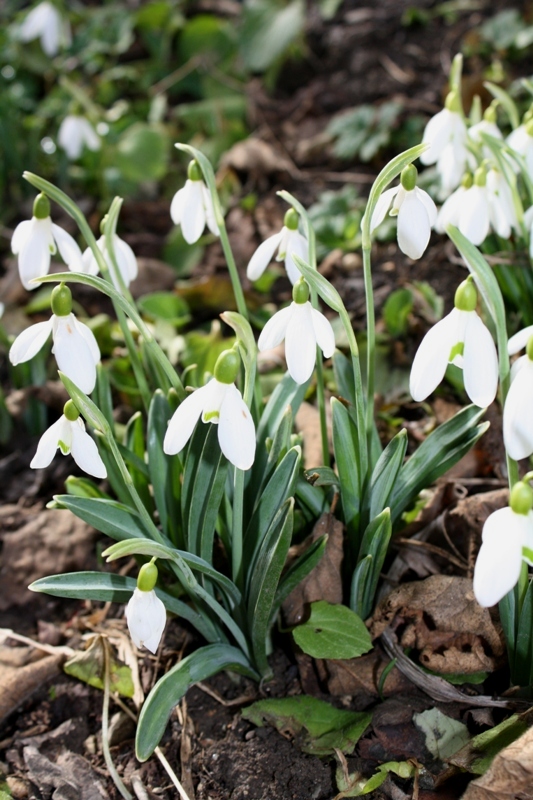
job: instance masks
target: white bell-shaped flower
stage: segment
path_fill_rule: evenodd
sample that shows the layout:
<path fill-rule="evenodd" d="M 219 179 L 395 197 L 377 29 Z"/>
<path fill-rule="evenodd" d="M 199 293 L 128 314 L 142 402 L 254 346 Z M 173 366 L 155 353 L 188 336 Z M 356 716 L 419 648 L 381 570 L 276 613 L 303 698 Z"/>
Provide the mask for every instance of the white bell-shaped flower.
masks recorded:
<path fill-rule="evenodd" d="M 308 241 L 298 230 L 298 224 L 299 220 L 297 212 L 292 208 L 287 211 L 281 231 L 267 238 L 257 249 L 253 255 L 247 267 L 247 276 L 250 281 L 258 280 L 274 257 L 277 250 L 276 261 L 283 261 L 290 281 L 294 285 L 300 278 L 301 274 L 295 263 L 293 256 L 295 255 L 307 262 L 309 262 Z"/>
<path fill-rule="evenodd" d="M 511 373 L 511 384 L 505 402 L 503 413 L 503 433 L 505 448 L 511 458 L 518 460 L 529 457 L 533 452 L 533 417 L 531 410 L 533 399 L 533 326 L 528 326 L 509 339 L 508 346 L 509 355 L 514 355 L 526 347 L 526 354 L 515 361 L 512 366 Z"/>
<path fill-rule="evenodd" d="M 200 168 L 196 161 L 192 161 L 188 168 L 188 178 L 183 188 L 175 194 L 171 203 L 170 212 L 171 218 L 176 225 L 181 225 L 182 234 L 187 243 L 194 244 L 201 236 L 206 225 L 214 235 L 219 236 L 220 232 L 217 224 L 211 195 L 203 180 Z"/>
<path fill-rule="evenodd" d="M 52 317 L 47 321 L 37 323 L 27 328 L 14 340 L 9 352 L 9 359 L 13 365 L 28 361 L 40 351 L 51 334 L 53 339 L 52 351 L 56 359 L 59 370 L 66 374 L 84 393 L 89 394 L 93 391 L 96 381 L 96 366 L 100 360 L 100 351 L 94 335 L 88 326 L 78 321 L 71 311 L 72 303 L 70 290 L 63 284 L 52 290 Z"/>
<path fill-rule="evenodd" d="M 210 422 L 218 425 L 218 439 L 222 452 L 229 461 L 239 469 L 246 470 L 252 466 L 255 456 L 256 440 L 254 423 L 249 410 L 234 382 L 239 370 L 240 360 L 235 350 L 227 350 L 220 355 L 215 366 L 214 377 L 204 386 L 196 390 L 183 401 L 173 415 L 168 426 L 163 445 L 164 452 L 169 455 L 177 454 L 185 447 L 200 417 L 203 422 Z"/>
<path fill-rule="evenodd" d="M 335 348 L 334 332 L 331 325 L 325 316 L 314 308 L 308 300 L 310 290 L 302 277 L 293 290 L 293 301 L 290 306 L 279 311 L 267 322 L 258 340 L 258 351 L 270 350 L 285 340 L 285 353 L 288 371 L 296 383 L 303 384 L 311 377 L 315 364 L 318 344 L 327 359 L 333 355 Z"/>
<path fill-rule="evenodd" d="M 428 149 L 421 154 L 420 159 L 422 164 L 427 165 L 436 164 L 437 170 L 441 180 L 442 194 L 445 197 L 458 186 L 465 170 L 468 158 L 468 151 L 466 147 L 467 135 L 467 129 L 461 111 L 460 101 L 456 92 L 452 92 L 447 96 L 445 108 L 432 117 L 427 124 L 423 136 L 423 143 L 428 145 Z"/>
<path fill-rule="evenodd" d="M 113 247 L 115 258 L 122 280 L 126 287 L 138 276 L 138 263 L 135 254 L 128 243 L 122 240 L 117 234 L 113 234 Z M 121 287 L 114 265 L 107 251 L 105 236 L 102 235 L 97 241 L 97 245 L 105 260 L 108 266 L 111 279 L 115 287 L 120 291 Z M 85 273 L 93 275 L 97 274 L 99 270 L 98 264 L 91 249 L 87 248 L 83 253 L 82 260 Z"/>
<path fill-rule="evenodd" d="M 428 397 L 443 379 L 448 364 L 452 362 L 463 369 L 465 389 L 472 402 L 482 408 L 488 406 L 495 398 L 498 380 L 498 362 L 496 349 L 491 334 L 483 323 L 475 310 L 477 302 L 477 293 L 470 277 L 459 286 L 455 296 L 455 307 L 450 313 L 431 328 L 420 344 L 413 363 L 410 378 L 410 391 L 414 400 L 421 401 Z"/>
<path fill-rule="evenodd" d="M 503 142 L 503 136 L 496 122 L 497 116 L 495 107 L 491 105 L 486 109 L 482 120 L 469 128 L 467 132 L 469 141 L 479 147 L 479 153 L 483 158 L 492 159 L 492 152 L 489 146 L 483 140 L 483 136 L 486 135 Z M 475 162 L 471 168 L 475 169 Z M 471 158 L 475 158 L 472 154 Z"/>
<path fill-rule="evenodd" d="M 151 652 L 155 654 L 159 645 L 166 623 L 166 610 L 162 601 L 158 598 L 154 589 L 159 574 L 153 560 L 140 569 L 136 588 L 126 607 L 125 614 L 130 635 L 134 643 L 138 648 L 145 647 Z"/>
<path fill-rule="evenodd" d="M 531 510 L 533 501 L 533 492 L 527 483 L 518 482 L 511 491 L 510 507 L 497 510 L 488 517 L 482 530 L 482 543 L 475 565 L 473 581 L 474 593 L 479 604 L 484 607 L 490 607 L 499 602 L 515 585 L 519 578 L 523 559 L 530 564 L 533 547 L 533 514 Z"/>
<path fill-rule="evenodd" d="M 71 40 L 70 27 L 68 21 L 62 18 L 56 7 L 47 0 L 43 1 L 28 13 L 18 31 L 18 37 L 21 41 L 26 42 L 39 38 L 44 52 L 50 57 L 55 56 L 61 46 L 68 47 Z"/>
<path fill-rule="evenodd" d="M 400 185 L 387 190 L 381 194 L 374 210 L 371 221 L 371 232 L 382 222 L 392 202 L 390 215 L 398 217 L 397 228 L 397 238 L 400 249 L 411 259 L 416 260 L 422 256 L 428 244 L 432 227 L 435 223 L 437 216 L 437 209 L 434 202 L 427 193 L 416 186 L 417 170 L 412 164 L 402 170 Z"/>
<path fill-rule="evenodd" d="M 15 229 L 11 242 L 12 252 L 18 256 L 18 264 L 20 279 L 25 289 L 30 290 L 38 288 L 38 283 L 31 283 L 35 279 L 48 274 L 52 255 L 59 251 L 68 268 L 73 271 L 83 271 L 82 256 L 80 248 L 72 237 L 60 227 L 52 222 L 50 216 L 50 204 L 45 195 L 39 194 L 34 202 L 32 219 L 20 222 Z"/>
<path fill-rule="evenodd" d="M 58 142 L 70 160 L 77 160 L 82 154 L 84 147 L 92 151 L 96 151 L 100 149 L 101 145 L 101 140 L 91 123 L 84 117 L 80 115 L 67 115 L 63 120 L 58 131 Z"/>
<path fill-rule="evenodd" d="M 528 174 L 533 177 L 533 120 L 529 120 L 521 125 L 511 132 L 506 141 L 508 146 L 517 153 L 524 158 Z M 515 163 L 514 167 L 517 172 L 519 170 Z"/>
<path fill-rule="evenodd" d="M 80 416 L 78 410 L 70 399 L 65 405 L 63 415 L 47 429 L 40 439 L 36 453 L 30 464 L 30 468 L 39 469 L 47 467 L 52 461 L 59 447 L 63 455 L 72 454 L 73 459 L 83 471 L 92 476 L 103 479 L 107 476 L 106 468 L 98 452 L 97 446 L 91 436 L 86 432 L 84 423 Z"/>

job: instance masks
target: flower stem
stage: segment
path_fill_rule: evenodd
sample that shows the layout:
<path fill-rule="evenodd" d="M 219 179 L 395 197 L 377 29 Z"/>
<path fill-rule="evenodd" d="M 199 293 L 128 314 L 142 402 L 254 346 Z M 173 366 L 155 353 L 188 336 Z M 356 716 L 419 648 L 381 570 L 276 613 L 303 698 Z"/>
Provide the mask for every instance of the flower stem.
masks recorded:
<path fill-rule="evenodd" d="M 371 267 L 371 246 L 367 247 L 363 246 L 363 262 L 365 293 L 366 310 L 367 320 L 367 360 L 366 391 L 366 412 L 365 427 L 368 451 L 370 454 L 372 444 L 374 420 L 374 395 L 375 373 L 375 314 Z"/>
<path fill-rule="evenodd" d="M 216 220 L 219 227 L 221 244 L 227 264 L 238 311 L 244 318 L 248 320 L 248 312 L 238 272 L 225 225 L 223 217 Z"/>

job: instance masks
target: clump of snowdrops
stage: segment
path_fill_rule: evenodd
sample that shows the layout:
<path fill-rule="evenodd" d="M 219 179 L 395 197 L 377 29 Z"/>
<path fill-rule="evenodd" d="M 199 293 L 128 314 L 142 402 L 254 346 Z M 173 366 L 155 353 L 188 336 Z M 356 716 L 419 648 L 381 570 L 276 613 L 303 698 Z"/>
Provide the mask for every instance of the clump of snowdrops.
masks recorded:
<path fill-rule="evenodd" d="M 137 756 L 146 760 L 161 739 L 171 711 L 190 685 L 227 668 L 260 680 L 270 675 L 271 632 L 283 600 L 319 562 L 327 541 L 322 536 L 287 567 L 296 516 L 308 528 L 334 504 L 345 526 L 345 598 L 356 622 L 370 614 L 392 533 L 420 492 L 459 460 L 484 433 L 483 412 L 500 391 L 511 493 L 509 507 L 492 515 L 486 523 L 474 580 L 475 595 L 484 606 L 500 602 L 515 682 L 531 683 L 531 661 L 517 646 L 518 636 L 533 615 L 533 595 L 527 580 L 527 563 L 533 563 L 533 495 L 528 474 L 519 482 L 516 461 L 533 454 L 533 428 L 527 408 L 533 397 L 533 329 L 520 330 L 508 343 L 504 302 L 494 273 L 476 247 L 492 230 L 521 244 L 531 238 L 522 206 L 524 195 L 532 200 L 529 156 L 530 122 L 525 122 L 505 141 L 494 126 L 494 105 L 479 122 L 465 119 L 460 102 L 460 60 L 455 60 L 446 107 L 427 124 L 423 143 L 397 156 L 380 172 L 371 190 L 361 229 L 367 320 L 366 378 L 363 383 L 358 343 L 341 296 L 317 270 L 314 232 L 305 209 L 288 191 L 279 194 L 289 204 L 282 229 L 262 243 L 247 266 L 249 280 L 257 280 L 273 258 L 284 262 L 293 290 L 292 303 L 274 313 L 256 340 L 227 234 L 212 167 L 203 154 L 188 145 L 175 145 L 190 158 L 187 181 L 171 201 L 170 213 L 188 243 L 195 244 L 206 228 L 221 240 L 238 308 L 221 316 L 235 334 L 209 374 L 193 387 L 184 386 L 180 365 L 172 364 L 133 301 L 128 286 L 137 273 L 136 256 L 116 232 L 122 200 L 113 200 L 97 241 L 81 211 L 62 191 L 36 175 L 24 176 L 38 191 L 32 219 L 19 224 L 11 241 L 26 289 L 54 281 L 51 319 L 29 327 L 14 341 L 9 355 L 13 364 L 31 360 L 51 336 L 59 374 L 70 396 L 62 416 L 42 435 L 31 467 L 47 467 L 58 450 L 71 455 L 90 477 L 107 480 L 112 496 L 91 480 L 69 480 L 68 491 L 54 500 L 116 541 L 105 553 L 109 561 L 134 555 L 141 565 L 138 579 L 105 572 L 85 572 L 51 576 L 33 583 L 32 589 L 60 596 L 127 603 L 126 617 L 134 645 L 157 651 L 168 612 L 186 619 L 207 642 L 170 669 L 155 685 L 144 704 L 137 729 Z M 469 271 L 455 295 L 454 309 L 428 332 L 413 361 L 410 392 L 417 402 L 427 398 L 443 379 L 449 362 L 461 367 L 471 404 L 435 430 L 407 461 L 404 429 L 383 447 L 376 431 L 374 401 L 375 327 L 371 269 L 372 233 L 388 212 L 397 218 L 399 247 L 414 261 L 425 253 L 432 227 L 444 229 L 458 248 Z M 118 437 L 110 385 L 94 334 L 72 312 L 71 281 L 96 288 L 113 301 L 143 406 Z M 313 380 L 321 420 L 322 461 L 310 475 L 303 470 L 301 443 L 293 431 L 293 419 Z M 287 372 L 268 398 L 261 397 L 256 355 L 285 341 Z M 439 212 L 429 195 L 417 186 L 415 159 L 437 164 L 445 201 Z M 83 253 L 75 240 L 51 221 L 50 200 L 60 205 L 77 223 L 87 248 Z M 337 391 L 331 399 L 333 453 L 328 442 L 322 358 L 332 359 Z M 347 354 L 336 350 L 330 315 L 339 315 L 349 346 Z M 47 276 L 51 256 L 57 248 L 69 271 Z M 511 383 L 509 356 L 525 348 L 526 354 L 516 362 Z M 499 89 L 498 102 L 511 107 Z"/>

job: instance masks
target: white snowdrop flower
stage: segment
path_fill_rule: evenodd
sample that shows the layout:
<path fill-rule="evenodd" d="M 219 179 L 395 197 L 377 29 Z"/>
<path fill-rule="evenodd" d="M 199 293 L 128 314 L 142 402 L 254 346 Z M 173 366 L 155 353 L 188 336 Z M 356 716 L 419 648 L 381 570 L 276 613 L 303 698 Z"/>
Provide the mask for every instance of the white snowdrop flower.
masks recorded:
<path fill-rule="evenodd" d="M 138 648 L 145 647 L 151 652 L 155 654 L 159 645 L 166 623 L 166 610 L 162 601 L 158 598 L 154 589 L 157 581 L 158 571 L 153 559 L 152 561 L 142 566 L 139 572 L 136 588 L 126 607 L 125 614 L 130 635 L 134 643 Z"/>
<path fill-rule="evenodd" d="M 283 261 L 289 278 L 293 286 L 299 279 L 301 274 L 296 265 L 293 256 L 295 255 L 307 262 L 309 261 L 308 244 L 306 237 L 299 233 L 298 228 L 299 217 L 296 211 L 291 208 L 286 213 L 281 231 L 267 238 L 257 249 L 253 255 L 247 267 L 247 276 L 250 281 L 258 280 L 274 257 L 277 250 L 276 261 Z"/>
<path fill-rule="evenodd" d="M 499 602 L 515 585 L 519 578 L 523 559 L 531 565 L 533 545 L 533 492 L 527 483 L 521 481 L 516 483 L 511 492 L 510 507 L 497 510 L 488 517 L 482 530 L 482 543 L 475 565 L 473 581 L 474 593 L 479 604 L 484 607 L 490 607 Z"/>
<path fill-rule="evenodd" d="M 451 224 L 458 227 L 459 221 L 461 217 L 461 209 L 462 203 L 467 191 L 472 185 L 472 176 L 467 172 L 463 177 L 461 185 L 450 194 L 441 207 L 438 212 L 434 227 L 438 233 L 445 233 L 448 225 Z"/>
<path fill-rule="evenodd" d="M 513 195 L 507 179 L 500 171 L 495 168 L 490 168 L 487 174 L 487 180 L 486 184 L 488 196 L 490 225 L 493 231 L 499 236 L 506 239 L 510 237 L 513 229 L 519 229 L 518 219 L 513 200 Z"/>
<path fill-rule="evenodd" d="M 473 404 L 483 408 L 489 405 L 495 398 L 498 380 L 498 362 L 496 348 L 490 333 L 476 312 L 477 292 L 470 277 L 458 287 L 455 297 L 455 307 L 450 313 L 431 328 L 422 341 L 413 362 L 410 378 L 410 391 L 414 400 L 421 401 L 428 397 L 443 379 L 448 363 L 453 363 L 463 369 L 465 389 Z"/>
<path fill-rule="evenodd" d="M 437 209 L 434 202 L 427 193 L 416 186 L 417 170 L 412 164 L 402 169 L 400 185 L 387 190 L 381 194 L 374 210 L 371 221 L 371 233 L 383 220 L 392 202 L 390 216 L 398 216 L 397 231 L 398 244 L 403 253 L 414 260 L 419 259 L 424 253 L 429 241 L 432 227 L 435 223 L 437 216 Z"/>
<path fill-rule="evenodd" d="M 10 361 L 14 365 L 28 361 L 40 351 L 51 334 L 53 339 L 52 351 L 56 359 L 58 368 L 86 394 L 90 394 L 93 390 L 96 382 L 96 366 L 100 360 L 100 351 L 94 335 L 88 326 L 78 321 L 71 311 L 72 301 L 70 290 L 62 283 L 52 291 L 52 317 L 47 321 L 37 323 L 24 330 L 14 341 L 9 352 Z"/>
<path fill-rule="evenodd" d="M 321 349 L 325 358 L 331 358 L 335 349 L 335 341 L 332 326 L 324 315 L 312 307 L 309 301 L 309 287 L 302 277 L 293 288 L 293 301 L 290 306 L 279 311 L 267 322 L 259 338 L 258 345 L 259 351 L 272 349 L 285 340 L 285 352 L 288 370 L 294 381 L 299 384 L 305 383 L 311 376 L 315 365 L 317 344 Z"/>
<path fill-rule="evenodd" d="M 446 100 L 445 108 L 432 117 L 427 124 L 423 136 L 423 143 L 429 145 L 428 149 L 421 154 L 420 159 L 421 163 L 425 165 L 436 164 L 437 170 L 441 180 L 442 194 L 446 196 L 459 185 L 467 163 L 468 153 L 466 146 L 467 130 L 461 111 L 460 100 L 456 92 L 450 92 Z"/>
<path fill-rule="evenodd" d="M 171 203 L 170 214 L 173 221 L 176 225 L 181 225 L 182 234 L 187 243 L 192 244 L 196 242 L 202 234 L 206 225 L 214 235 L 219 236 L 220 234 L 217 224 L 211 195 L 203 180 L 201 170 L 197 162 L 192 160 L 188 168 L 188 178 L 183 188 L 175 194 Z"/>
<path fill-rule="evenodd" d="M 530 411 L 533 401 L 533 326 L 529 326 L 512 336 L 508 343 L 508 353 L 513 356 L 525 347 L 526 354 L 515 361 L 512 366 L 511 375 L 511 384 L 506 399 L 503 411 L 503 433 L 505 448 L 510 457 L 517 461 L 533 454 L 533 416 Z"/>
<path fill-rule="evenodd" d="M 506 141 L 509 147 L 524 158 L 529 176 L 533 176 L 533 119 L 527 122 L 522 124 L 517 128 L 508 136 Z M 518 171 L 518 166 L 514 164 L 515 171 Z"/>
<path fill-rule="evenodd" d="M 468 173 L 463 178 L 462 185 L 449 196 L 438 213 L 435 228 L 441 233 L 445 232 L 447 225 L 452 224 L 459 228 L 460 232 L 474 244 L 479 245 L 484 241 L 490 230 L 491 215 L 485 168 L 481 167 L 476 170 L 474 181 Z"/>
<path fill-rule="evenodd" d="M 138 276 L 138 263 L 135 255 L 131 247 L 115 233 L 113 236 L 113 248 L 116 261 L 122 280 L 126 287 Z M 111 279 L 115 287 L 120 291 L 121 287 L 120 282 L 116 274 L 115 268 L 107 250 L 105 236 L 102 235 L 97 241 L 97 245 L 107 263 Z M 83 271 L 88 274 L 96 275 L 99 270 L 98 264 L 91 249 L 87 248 L 82 255 Z"/>
<path fill-rule="evenodd" d="M 495 107 L 491 105 L 486 109 L 482 120 L 469 128 L 467 132 L 469 140 L 480 147 L 480 151 L 483 158 L 492 159 L 492 153 L 490 147 L 483 142 L 483 134 L 503 142 L 503 136 L 496 122 L 497 116 Z M 473 154 L 470 155 L 473 159 Z M 473 168 L 476 168 L 474 163 Z"/>
<path fill-rule="evenodd" d="M 19 29 L 18 36 L 21 41 L 26 42 L 39 38 L 44 52 L 50 57 L 55 56 L 59 50 L 60 46 L 69 47 L 71 40 L 70 27 L 68 21 L 63 19 L 54 4 L 45 0 L 30 11 L 27 15 Z"/>
<path fill-rule="evenodd" d="M 20 279 L 25 289 L 30 290 L 38 288 L 38 284 L 31 282 L 34 279 L 48 274 L 52 255 L 59 251 L 68 268 L 73 271 L 83 271 L 82 256 L 80 248 L 72 237 L 60 227 L 52 222 L 50 216 L 50 205 L 48 199 L 43 193 L 36 197 L 34 202 L 32 219 L 23 221 L 17 225 L 12 237 L 11 244 L 12 252 L 18 256 L 18 264 Z"/>
<path fill-rule="evenodd" d="M 183 449 L 191 436 L 201 415 L 203 421 L 218 424 L 218 439 L 222 452 L 229 461 L 239 469 L 246 470 L 252 466 L 255 456 L 256 440 L 254 423 L 249 410 L 234 382 L 239 372 L 240 360 L 236 350 L 227 350 L 220 355 L 215 365 L 214 376 L 206 385 L 196 390 L 182 402 L 171 418 L 164 440 L 163 449 L 166 454 L 171 455 L 178 453 Z"/>
<path fill-rule="evenodd" d="M 52 462 L 58 447 L 63 455 L 72 454 L 73 459 L 83 471 L 92 476 L 103 479 L 107 476 L 106 468 L 99 454 L 95 442 L 85 430 L 85 426 L 74 403 L 70 399 L 65 405 L 63 415 L 47 429 L 40 439 L 36 453 L 30 464 L 30 468 L 41 469 L 46 467 Z"/>
<path fill-rule="evenodd" d="M 84 117 L 80 115 L 67 115 L 62 121 L 58 131 L 58 144 L 65 150 L 67 157 L 71 160 L 77 160 L 82 154 L 84 147 L 92 151 L 96 151 L 100 149 L 101 145 L 101 141 L 95 130 L 89 121 Z"/>

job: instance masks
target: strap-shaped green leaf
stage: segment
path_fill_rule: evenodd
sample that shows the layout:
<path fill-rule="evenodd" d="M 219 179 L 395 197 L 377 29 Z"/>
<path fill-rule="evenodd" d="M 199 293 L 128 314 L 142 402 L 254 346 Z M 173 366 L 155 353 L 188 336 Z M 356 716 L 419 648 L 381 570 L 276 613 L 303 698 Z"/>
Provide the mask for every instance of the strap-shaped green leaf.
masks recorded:
<path fill-rule="evenodd" d="M 290 406 L 286 406 L 279 425 L 275 431 L 273 437 L 270 441 L 270 448 L 268 452 L 266 461 L 260 469 L 256 460 L 251 471 L 251 475 L 246 486 L 245 495 L 245 506 L 250 505 L 250 513 L 263 489 L 278 464 L 290 448 L 291 435 L 293 431 L 293 414 Z"/>
<path fill-rule="evenodd" d="M 177 504 L 172 504 L 172 508 L 169 514 L 169 505 L 172 501 L 168 493 L 168 479 L 171 457 L 164 454 L 163 443 L 171 413 L 169 403 L 161 390 L 156 390 L 152 399 L 149 410 L 147 429 L 147 440 L 148 468 L 155 502 L 163 531 L 168 531 L 169 523 L 169 517 L 175 518 L 178 511 Z"/>
<path fill-rule="evenodd" d="M 359 557 L 367 563 L 367 568 L 365 568 L 364 575 L 356 577 L 355 572 L 352 584 L 352 598 L 357 597 L 358 606 L 351 606 L 363 619 L 369 616 L 373 609 L 375 593 L 392 534 L 392 529 L 390 509 L 386 508 L 381 513 L 371 520 L 364 532 Z M 362 589 L 355 590 L 353 584 L 362 581 Z"/>
<path fill-rule="evenodd" d="M 144 703 L 138 722 L 136 740 L 136 755 L 141 762 L 148 759 L 160 742 L 173 709 L 184 695 L 192 684 L 206 679 L 225 669 L 229 669 L 256 679 L 259 677 L 238 648 L 223 644 L 215 644 L 200 648 L 182 660 L 168 672 L 157 682 Z"/>
<path fill-rule="evenodd" d="M 273 604 L 273 613 L 275 615 L 286 598 L 311 571 L 320 561 L 324 553 L 327 543 L 328 536 L 325 534 L 312 543 L 296 560 L 285 573 L 280 581 Z"/>
<path fill-rule="evenodd" d="M 392 490 L 403 462 L 407 446 L 407 432 L 404 428 L 388 444 L 380 456 L 372 473 L 369 492 L 370 508 L 369 519 L 372 520 L 386 508 Z"/>
<path fill-rule="evenodd" d="M 360 538 L 360 517 L 362 494 L 359 460 L 359 440 L 358 431 L 346 407 L 339 401 L 333 398 L 331 402 L 333 422 L 333 446 L 335 459 L 341 490 L 340 496 L 344 519 L 350 539 L 351 547 L 356 554 L 359 550 Z"/>
<path fill-rule="evenodd" d="M 248 626 L 252 642 L 252 650 L 255 664 L 261 674 L 266 675 L 270 670 L 267 658 L 266 644 L 270 626 L 271 615 L 282 571 L 285 564 L 292 536 L 294 499 L 290 498 L 279 510 L 267 532 L 251 575 L 247 603 L 247 612 Z"/>
<path fill-rule="evenodd" d="M 518 620 L 516 640 L 514 648 L 513 668 L 511 675 L 513 684 L 520 686 L 531 686 L 533 674 L 533 639 L 532 635 L 533 625 L 533 583 L 530 582 L 524 597 Z"/>
<path fill-rule="evenodd" d="M 145 439 L 143 419 L 141 412 L 136 412 L 130 419 L 126 427 L 126 431 L 125 440 L 126 444 L 125 448 L 121 451 L 134 485 L 146 508 L 153 514 L 154 506 L 154 502 L 150 492 L 148 467 L 145 461 Z"/>
<path fill-rule="evenodd" d="M 286 412 L 287 406 L 291 407 L 293 415 L 297 413 L 309 384 L 309 382 L 300 385 L 296 383 L 287 372 L 273 391 L 261 415 L 261 419 L 257 428 L 257 449 L 255 463 L 259 472 L 263 469 L 268 458 L 268 453 L 265 446 L 266 438 L 273 438 L 282 421 L 283 416 Z"/>
<path fill-rule="evenodd" d="M 148 535 L 137 512 L 125 505 L 117 501 L 99 498 L 88 498 L 64 494 L 55 496 L 54 500 L 62 507 L 68 509 L 81 519 L 103 533 L 118 541 L 133 538 L 146 538 Z"/>
<path fill-rule="evenodd" d="M 372 556 L 368 554 L 358 562 L 354 570 L 350 590 L 350 608 L 360 615 L 364 619 L 364 615 L 360 613 L 360 609 L 363 609 L 365 605 L 365 591 L 372 568 Z"/>

